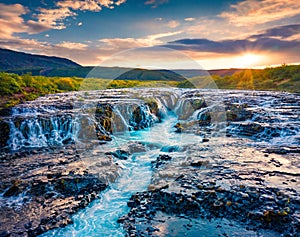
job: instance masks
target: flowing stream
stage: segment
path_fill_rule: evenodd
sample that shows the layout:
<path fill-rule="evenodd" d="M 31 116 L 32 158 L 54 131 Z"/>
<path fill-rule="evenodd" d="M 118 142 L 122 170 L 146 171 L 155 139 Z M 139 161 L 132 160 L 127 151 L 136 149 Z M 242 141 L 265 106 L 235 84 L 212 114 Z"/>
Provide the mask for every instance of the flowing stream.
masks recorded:
<path fill-rule="evenodd" d="M 159 154 L 165 153 L 164 150 L 170 147 L 177 147 L 184 145 L 192 144 L 201 142 L 202 138 L 193 134 L 174 134 L 174 126 L 178 119 L 174 113 L 170 112 L 166 114 L 163 122 L 159 123 L 152 127 L 147 128 L 143 130 L 130 132 L 129 136 L 116 136 L 112 142 L 97 148 L 99 149 L 116 148 L 120 148 L 120 144 L 132 141 L 149 145 L 146 152 L 135 153 L 129 156 L 128 160 L 115 160 L 122 168 L 121 174 L 115 183 L 111 184 L 108 190 L 102 193 L 99 200 L 95 201 L 87 208 L 74 216 L 74 224 L 62 229 L 51 231 L 42 236 L 111 236 L 116 237 L 121 236 L 125 236 L 124 230 L 117 221 L 121 217 L 126 214 L 129 210 L 127 203 L 131 196 L 138 192 L 145 191 L 150 183 L 152 175 L 152 162 L 155 161 Z"/>

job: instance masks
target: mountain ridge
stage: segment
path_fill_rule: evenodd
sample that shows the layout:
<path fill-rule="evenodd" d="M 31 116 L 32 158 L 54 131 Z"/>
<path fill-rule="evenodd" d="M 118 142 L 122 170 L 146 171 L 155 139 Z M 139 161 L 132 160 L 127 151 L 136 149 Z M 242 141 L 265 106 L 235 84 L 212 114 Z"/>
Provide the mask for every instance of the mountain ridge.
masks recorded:
<path fill-rule="evenodd" d="M 80 77 L 85 78 L 85 77 L 113 79 L 134 80 L 143 80 L 142 76 L 146 78 L 145 80 L 151 80 L 150 75 L 154 76 L 153 80 L 170 80 L 170 76 L 174 75 L 179 80 L 183 80 L 179 77 L 189 78 L 199 76 L 215 75 L 222 76 L 229 76 L 247 69 L 240 69 L 236 68 L 228 69 L 215 69 L 211 70 L 193 69 L 157 70 L 151 70 L 135 68 L 115 67 L 85 66 L 83 66 L 69 59 L 60 57 L 33 54 L 0 48 L 0 71 L 18 74 L 20 75 L 28 73 L 35 75 L 67 77 Z M 132 78 L 128 78 L 130 74 Z"/>
<path fill-rule="evenodd" d="M 8 49 L 0 48 L 0 70 L 4 70 L 29 69 L 37 69 L 44 70 L 52 68 L 67 67 L 67 68 L 72 67 L 80 67 L 81 65 L 69 59 L 60 57 L 32 54 L 16 51 Z"/>

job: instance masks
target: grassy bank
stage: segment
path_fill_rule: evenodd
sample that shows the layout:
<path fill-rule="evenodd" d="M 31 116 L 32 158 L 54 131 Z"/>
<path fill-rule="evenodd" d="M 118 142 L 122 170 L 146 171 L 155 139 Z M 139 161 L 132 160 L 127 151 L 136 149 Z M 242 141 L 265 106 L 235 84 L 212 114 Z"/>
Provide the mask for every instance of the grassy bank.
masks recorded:
<path fill-rule="evenodd" d="M 150 81 L 128 80 L 118 80 L 102 79 L 90 78 L 86 79 L 74 77 L 54 77 L 36 76 L 32 76 L 29 74 L 22 75 L 0 72 L 0 110 L 3 109 L 9 108 L 15 105 L 26 101 L 33 100 L 43 95 L 64 92 L 83 90 L 96 90 L 118 88 L 147 87 L 177 87 L 179 82 L 167 81 Z"/>
<path fill-rule="evenodd" d="M 219 88 L 223 89 L 238 89 L 261 90 L 273 90 L 295 92 L 300 93 L 300 65 L 281 65 L 283 66 L 272 68 L 267 68 L 263 70 L 257 70 L 251 69 L 242 71 L 231 76 L 220 77 L 218 76 L 212 76 Z"/>
<path fill-rule="evenodd" d="M 300 93 L 300 65 L 283 65 L 275 68 L 267 68 L 263 70 L 257 70 L 251 69 L 242 71 L 229 76 L 220 77 L 222 76 L 213 75 L 210 77 L 197 77 L 191 78 L 186 81 L 159 81 L 155 80 L 151 81 L 133 80 L 115 80 L 90 78 L 86 79 L 75 77 L 56 77 L 34 76 L 27 74 L 21 76 L 14 74 L 0 72 L 0 109 L 9 108 L 22 102 L 35 99 L 40 96 L 48 94 L 81 90 L 96 90 L 116 88 L 149 87 L 170 87 L 191 88 L 195 87 L 204 88 L 210 87 L 214 88 L 227 89 L 268 90 L 278 90 Z"/>
<path fill-rule="evenodd" d="M 40 96 L 47 94 L 78 90 L 83 79 L 77 78 L 63 78 L 55 77 L 33 76 L 27 74 L 20 76 L 15 74 L 5 73 L 1 72 L 0 75 L 0 100 L 1 98 L 0 106 L 2 109 L 11 107 L 22 102 L 35 99 Z"/>

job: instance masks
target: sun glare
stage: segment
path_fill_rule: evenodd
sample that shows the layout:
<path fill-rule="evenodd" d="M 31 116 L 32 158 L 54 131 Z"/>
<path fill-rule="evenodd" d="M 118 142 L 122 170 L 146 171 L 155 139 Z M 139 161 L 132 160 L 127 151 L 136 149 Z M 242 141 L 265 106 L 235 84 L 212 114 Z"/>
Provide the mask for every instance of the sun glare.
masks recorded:
<path fill-rule="evenodd" d="M 241 55 L 236 58 L 236 64 L 240 67 L 252 67 L 259 66 L 259 64 L 262 60 L 263 57 L 260 55 L 252 53 L 249 53 Z"/>

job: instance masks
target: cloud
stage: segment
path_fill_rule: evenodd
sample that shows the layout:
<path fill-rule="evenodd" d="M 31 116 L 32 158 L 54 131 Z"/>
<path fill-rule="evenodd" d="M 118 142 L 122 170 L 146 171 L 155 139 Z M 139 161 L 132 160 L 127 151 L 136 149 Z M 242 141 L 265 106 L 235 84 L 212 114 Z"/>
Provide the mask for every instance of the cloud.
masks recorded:
<path fill-rule="evenodd" d="M 167 22 L 166 26 L 168 26 L 170 28 L 175 28 L 179 26 L 180 24 L 178 21 L 172 20 L 168 22 Z"/>
<path fill-rule="evenodd" d="M 238 26 L 244 26 L 262 24 L 279 20 L 295 16 L 300 14 L 300 0 L 245 0 L 231 6 L 232 11 L 222 12 L 219 16 L 226 19 L 231 23 Z"/>
<path fill-rule="evenodd" d="M 1 47 L 6 48 L 8 48 L 14 50 L 19 50 L 27 52 L 40 52 L 50 45 L 49 44 L 48 42 L 41 42 L 34 39 L 25 39 L 15 38 L 5 39 L 1 38 L 0 41 L 0 43 Z"/>
<path fill-rule="evenodd" d="M 143 38 L 112 38 L 102 39 L 98 41 L 105 43 L 107 49 L 112 50 L 118 51 L 127 49 L 131 48 L 148 47 L 149 47 L 162 44 L 164 43 L 159 39 L 172 36 L 182 33 L 181 31 L 176 31 L 178 32 L 171 32 L 156 34 L 150 35 Z"/>
<path fill-rule="evenodd" d="M 290 25 L 286 25 L 268 29 L 259 34 L 253 35 L 248 38 L 256 38 L 269 37 L 285 39 L 290 38 L 294 36 L 299 36 L 300 30 L 300 24 L 294 24 Z"/>
<path fill-rule="evenodd" d="M 253 41 L 247 39 L 239 40 L 230 40 L 214 41 L 206 39 L 183 39 L 170 42 L 164 46 L 174 49 L 180 50 L 184 50 L 198 52 L 209 52 L 225 54 L 233 54 L 247 52 L 256 52 L 260 51 L 277 52 L 291 52 L 296 51 L 300 49 L 300 42 L 296 41 L 290 41 L 282 40 L 271 38 L 259 38 Z"/>
<path fill-rule="evenodd" d="M 102 10 L 102 6 L 107 8 L 112 9 L 116 6 L 118 6 L 126 2 L 126 0 L 83 0 L 77 1 L 79 0 L 61 0 L 56 3 L 56 8 L 53 9 L 39 8 L 39 13 L 34 16 L 38 19 L 38 22 L 43 23 L 50 27 L 54 29 L 62 29 L 66 28 L 65 23 L 64 25 L 64 20 L 69 17 L 76 17 L 77 15 L 76 11 L 87 11 L 98 12 Z"/>
<path fill-rule="evenodd" d="M 126 2 L 126 0 L 117 0 L 119 1 L 115 2 L 115 5 L 119 6 L 120 5 Z"/>
<path fill-rule="evenodd" d="M 79 43 L 72 42 L 66 41 L 61 42 L 63 43 L 57 44 L 55 46 L 63 48 L 71 49 L 82 50 L 86 49 L 88 46 L 87 44 Z"/>
<path fill-rule="evenodd" d="M 29 11 L 28 10 L 20 4 L 16 4 L 8 5 L 0 3 L 0 26 L 1 24 L 0 31 L 0 37 L 3 38 L 11 38 L 13 33 L 19 33 L 24 32 L 28 29 L 27 28 L 22 17 L 20 16 L 25 14 Z"/>
<path fill-rule="evenodd" d="M 147 0 L 145 3 L 145 5 L 152 5 L 152 8 L 156 8 L 156 7 L 165 3 L 167 3 L 170 1 L 168 0 Z"/>
<path fill-rule="evenodd" d="M 29 10 L 27 8 L 20 4 L 12 4 L 8 5 L 0 3 L 0 26 L 1 24 L 0 33 L 0 38 L 4 39 L 13 38 L 15 33 L 21 33 L 26 32 L 30 34 L 33 34 L 42 32 L 49 29 L 50 28 L 41 23 L 33 21 L 34 20 L 27 20 L 29 21 L 25 22 L 22 16 L 29 13 Z"/>
<path fill-rule="evenodd" d="M 39 8 L 40 13 L 36 15 L 36 18 L 39 20 L 37 21 L 46 25 L 51 28 L 56 29 L 62 29 L 66 28 L 63 21 L 66 18 L 72 16 L 76 16 L 76 13 L 71 11 L 69 8 L 49 9 Z"/>
<path fill-rule="evenodd" d="M 185 18 L 184 20 L 188 22 L 191 22 L 197 20 L 194 18 Z"/>
<path fill-rule="evenodd" d="M 24 24 L 27 24 L 25 25 L 29 27 L 28 28 L 27 33 L 32 34 L 40 33 L 46 31 L 50 29 L 50 27 L 42 23 L 31 20 L 29 20 Z"/>

